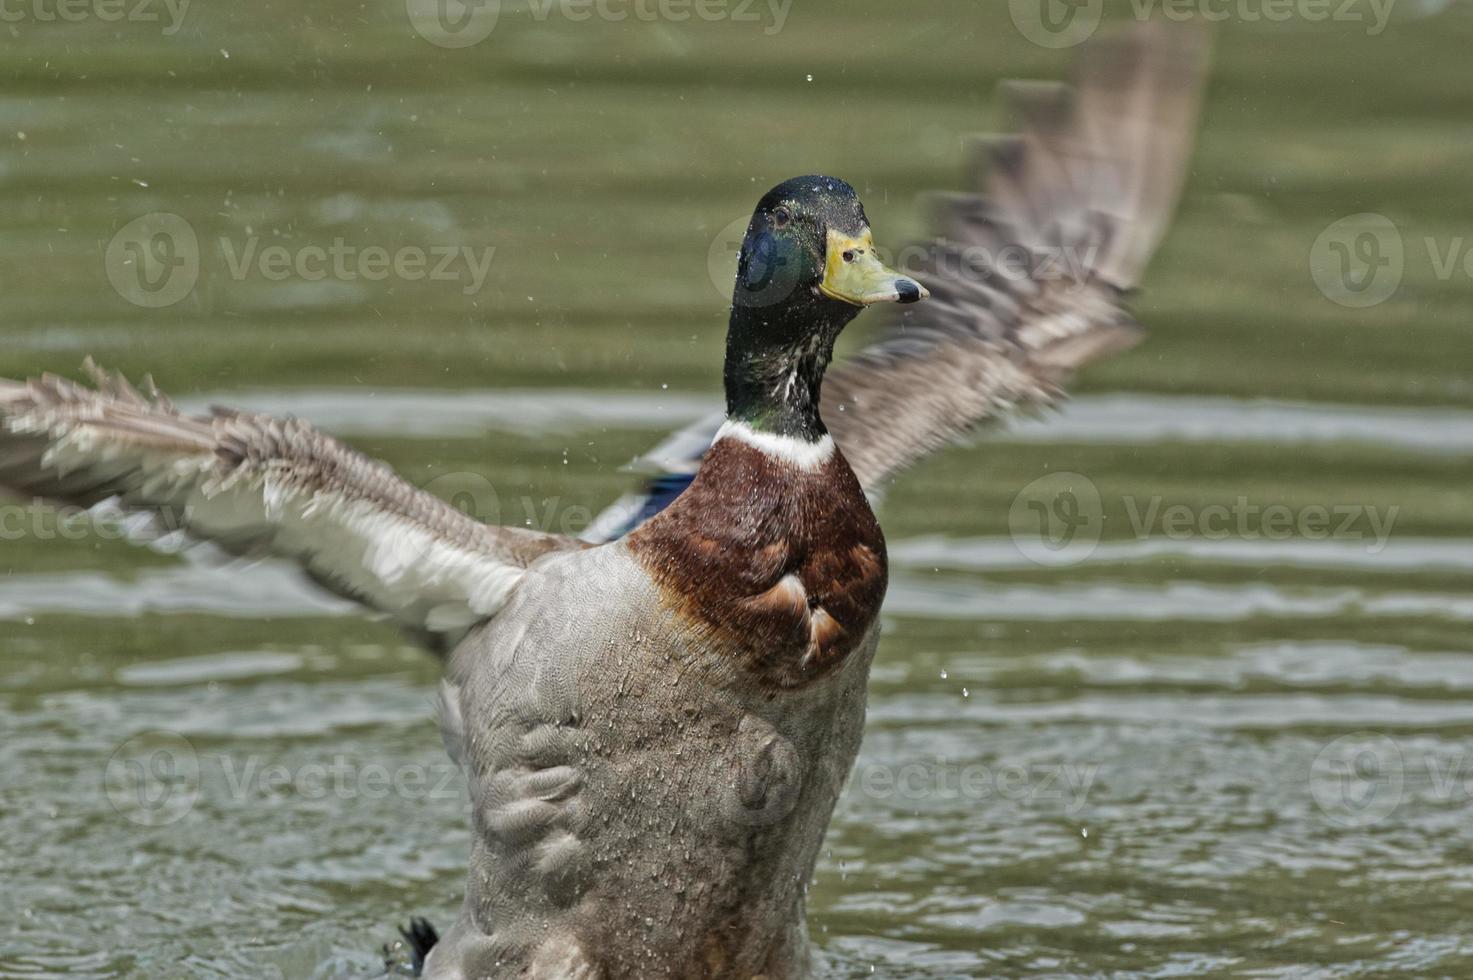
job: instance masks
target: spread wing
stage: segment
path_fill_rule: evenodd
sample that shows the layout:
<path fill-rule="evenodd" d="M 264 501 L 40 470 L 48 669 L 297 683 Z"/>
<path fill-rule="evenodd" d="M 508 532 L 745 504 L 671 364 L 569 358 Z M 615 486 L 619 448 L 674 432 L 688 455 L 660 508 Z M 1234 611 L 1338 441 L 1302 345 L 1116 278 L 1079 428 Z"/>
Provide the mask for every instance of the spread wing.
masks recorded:
<path fill-rule="evenodd" d="M 1144 335 L 1126 305 L 1170 223 L 1190 158 L 1207 59 L 1207 36 L 1191 27 L 1153 21 L 1100 37 L 1083 48 L 1070 85 L 1007 83 L 1001 93 L 1018 135 L 977 139 L 969 191 L 937 198 L 937 238 L 908 249 L 897 264 L 931 289 L 930 301 L 894 309 L 881 340 L 849 361 L 833 366 L 824 382 L 821 416 L 867 490 L 876 491 L 893 475 L 983 424 L 1005 418 L 1014 410 L 1045 407 L 1062 398 L 1073 373 L 1091 362 L 1133 346 Z M 688 484 L 720 418 L 700 422 L 662 447 L 685 454 L 676 460 L 660 449 L 637 464 L 658 471 L 644 494 L 624 498 L 597 521 L 589 537 L 601 541 L 637 527 Z"/>
<path fill-rule="evenodd" d="M 111 500 L 127 511 L 149 514 L 160 532 L 180 531 L 238 556 L 286 558 L 328 589 L 380 612 L 437 646 L 500 610 L 530 563 L 549 551 L 583 547 L 571 539 L 480 523 L 440 499 L 405 482 L 384 465 L 358 453 L 300 421 L 217 409 L 211 417 L 186 417 L 149 383 L 146 397 L 119 376 L 109 375 L 88 362 L 95 389 L 50 375 L 22 383 L 0 380 L 0 490 L 86 508 Z"/>
<path fill-rule="evenodd" d="M 1125 305 L 1166 231 L 1180 192 L 1194 139 L 1206 56 L 1206 37 L 1196 30 L 1149 22 L 1086 46 L 1076 67 L 1074 86 L 1011 83 L 1003 87 L 1003 100 L 1018 128 L 1018 136 L 979 139 L 973 191 L 938 199 L 938 238 L 920 247 L 920 260 L 907 266 L 933 293 L 930 302 L 898 308 L 885 339 L 831 372 L 824 386 L 822 416 L 865 487 L 871 487 L 978 426 L 1018 407 L 1044 407 L 1061 398 L 1072 375 L 1088 363 L 1135 345 L 1143 334 Z"/>

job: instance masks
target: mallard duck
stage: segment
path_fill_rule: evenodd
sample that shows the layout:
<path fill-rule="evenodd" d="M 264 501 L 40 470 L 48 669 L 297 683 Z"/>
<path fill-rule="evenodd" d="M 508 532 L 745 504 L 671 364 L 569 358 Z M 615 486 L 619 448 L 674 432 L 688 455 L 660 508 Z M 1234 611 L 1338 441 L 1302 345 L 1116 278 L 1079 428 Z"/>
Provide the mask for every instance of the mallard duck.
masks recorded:
<path fill-rule="evenodd" d="M 1123 304 L 1169 223 L 1193 137 L 1203 46 L 1197 35 L 1143 25 L 1086 49 L 1075 95 L 1052 86 L 1007 88 L 1022 134 L 981 144 L 988 167 L 971 192 L 942 201 L 940 237 L 922 249 L 913 276 L 884 265 L 855 188 L 832 176 L 806 176 L 780 183 L 759 200 L 740 250 L 725 360 L 726 414 L 682 492 L 636 510 L 630 532 L 604 544 L 480 523 L 301 421 L 226 410 L 189 418 L 148 382 L 142 391 L 94 367 L 93 388 L 52 377 L 0 384 L 0 483 L 23 495 L 89 506 L 109 499 L 238 554 L 291 558 L 324 586 L 382 613 L 448 654 L 438 710 L 445 744 L 469 776 L 474 844 L 460 919 L 430 950 L 424 972 L 434 978 L 800 978 L 813 971 L 804 898 L 831 814 L 859 747 L 887 572 L 886 543 L 867 496 L 902 468 L 1014 406 L 1051 404 L 1080 366 L 1135 343 L 1141 331 Z M 865 308 L 886 303 L 899 311 L 885 340 L 829 373 L 838 335 Z M 1011 249 L 1026 259 L 1015 276 L 994 264 Z M 415 946 L 429 946 L 434 932 L 415 926 Z"/>

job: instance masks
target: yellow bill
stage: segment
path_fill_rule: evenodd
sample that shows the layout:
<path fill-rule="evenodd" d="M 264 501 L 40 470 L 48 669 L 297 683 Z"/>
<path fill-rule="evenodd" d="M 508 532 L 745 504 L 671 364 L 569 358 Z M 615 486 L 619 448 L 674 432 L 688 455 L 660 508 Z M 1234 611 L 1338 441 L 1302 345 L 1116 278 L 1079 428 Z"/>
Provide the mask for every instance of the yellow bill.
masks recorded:
<path fill-rule="evenodd" d="M 820 288 L 822 293 L 834 299 L 860 306 L 885 302 L 914 303 L 929 297 L 929 291 L 916 280 L 887 267 L 876 256 L 871 232 L 867 227 L 859 237 L 850 237 L 832 230 L 828 232 L 825 272 Z"/>

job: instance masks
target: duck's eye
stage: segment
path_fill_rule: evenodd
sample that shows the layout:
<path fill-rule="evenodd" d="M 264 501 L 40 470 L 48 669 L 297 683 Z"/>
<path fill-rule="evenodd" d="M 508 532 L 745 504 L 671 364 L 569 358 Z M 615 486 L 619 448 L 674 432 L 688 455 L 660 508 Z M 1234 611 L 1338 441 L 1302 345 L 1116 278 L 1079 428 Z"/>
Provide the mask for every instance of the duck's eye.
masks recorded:
<path fill-rule="evenodd" d="M 842 256 L 844 261 L 847 263 L 852 263 L 856 257 L 856 251 L 851 249 L 843 252 Z"/>
<path fill-rule="evenodd" d="M 782 228 L 788 225 L 791 221 L 791 214 L 788 208 L 780 206 L 773 211 L 773 220 L 775 227 Z"/>

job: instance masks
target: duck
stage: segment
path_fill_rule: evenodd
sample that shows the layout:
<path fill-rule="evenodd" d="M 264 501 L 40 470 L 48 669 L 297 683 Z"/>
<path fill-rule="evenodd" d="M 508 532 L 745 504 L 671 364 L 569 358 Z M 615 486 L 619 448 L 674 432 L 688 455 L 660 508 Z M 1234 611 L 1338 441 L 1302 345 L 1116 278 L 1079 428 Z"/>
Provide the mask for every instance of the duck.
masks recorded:
<path fill-rule="evenodd" d="M 1057 404 L 1078 369 L 1141 340 L 1128 300 L 1167 229 L 1187 172 L 1204 71 L 1205 41 L 1197 31 L 1150 22 L 1098 37 L 1081 50 L 1073 86 L 1010 85 L 1003 89 L 1018 135 L 977 142 L 967 191 L 937 199 L 938 236 L 909 251 L 904 271 L 885 260 L 856 187 L 833 175 L 807 175 L 778 183 L 757 202 L 741 245 L 729 313 L 723 373 L 726 410 L 690 453 L 582 538 L 483 524 L 304 421 L 224 408 L 188 416 L 146 377 L 140 388 L 87 362 L 90 385 L 51 375 L 0 383 L 0 486 L 23 497 L 89 507 L 109 503 L 238 556 L 289 559 L 320 585 L 388 618 L 445 658 L 437 699 L 440 735 L 470 787 L 471 848 L 461 911 L 443 936 L 417 918 L 405 935 L 421 974 L 439 980 L 678 980 L 802 980 L 821 966 L 806 926 L 806 894 L 827 828 L 859 750 L 888 574 L 886 542 L 872 504 L 889 479 L 939 449 L 1011 413 Z M 834 346 L 848 325 L 869 308 L 893 310 L 879 341 L 836 366 Z"/>

